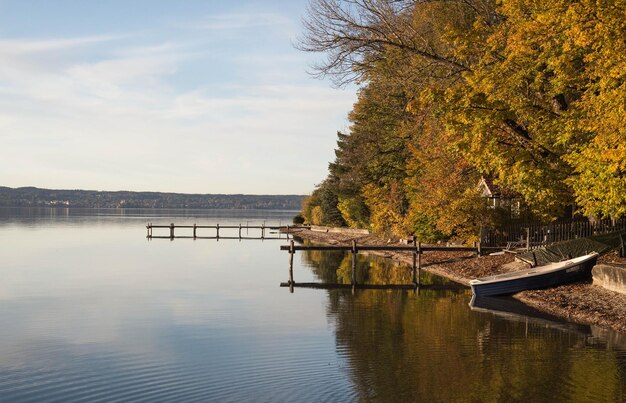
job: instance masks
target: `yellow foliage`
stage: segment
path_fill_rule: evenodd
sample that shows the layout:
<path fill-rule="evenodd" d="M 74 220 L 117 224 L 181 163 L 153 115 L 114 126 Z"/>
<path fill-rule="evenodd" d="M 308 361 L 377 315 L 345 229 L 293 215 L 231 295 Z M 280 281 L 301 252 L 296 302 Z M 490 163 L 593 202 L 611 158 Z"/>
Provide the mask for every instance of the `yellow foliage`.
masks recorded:
<path fill-rule="evenodd" d="M 340 211 L 343 218 L 350 228 L 367 228 L 368 226 L 367 218 L 361 210 L 360 202 L 355 198 L 342 198 L 337 205 L 338 210 Z"/>
<path fill-rule="evenodd" d="M 363 195 L 366 203 L 370 211 L 370 223 L 373 231 L 387 235 L 406 235 L 403 225 L 403 218 L 401 208 L 401 200 L 402 196 L 397 185 L 392 185 L 381 187 L 376 186 L 373 184 L 367 184 L 363 189 Z"/>
<path fill-rule="evenodd" d="M 312 208 L 311 219 L 311 224 L 316 225 L 322 225 L 324 222 L 324 217 L 323 212 L 321 206 L 316 206 Z"/>

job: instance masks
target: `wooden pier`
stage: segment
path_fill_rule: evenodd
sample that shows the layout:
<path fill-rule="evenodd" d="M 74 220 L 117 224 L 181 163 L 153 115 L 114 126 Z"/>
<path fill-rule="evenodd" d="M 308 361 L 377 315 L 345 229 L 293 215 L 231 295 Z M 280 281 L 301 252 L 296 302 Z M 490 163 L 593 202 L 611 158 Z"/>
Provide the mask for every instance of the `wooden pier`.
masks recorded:
<path fill-rule="evenodd" d="M 248 239 L 263 240 L 281 239 L 283 240 L 290 239 L 291 230 L 297 228 L 302 228 L 302 226 L 266 226 L 265 224 L 259 225 L 222 225 L 218 224 L 212 225 L 176 225 L 172 223 L 169 225 L 154 225 L 151 223 L 146 226 L 148 239 L 169 239 L 171 240 L 180 238 L 193 239 L 216 239 L 214 240 L 227 239 L 244 240 Z M 168 230 L 167 235 L 153 235 L 153 229 L 164 229 Z M 220 234 L 220 230 L 237 230 L 237 236 Z M 248 235 L 249 230 L 255 230 L 258 235 L 252 236 Z M 180 231 L 175 231 L 178 230 L 186 230 L 186 233 L 181 235 Z M 206 230 L 214 233 L 206 236 Z M 246 235 L 242 234 L 245 229 Z"/>
<path fill-rule="evenodd" d="M 351 245 L 331 246 L 314 246 L 296 245 L 292 239 L 289 245 L 283 245 L 279 248 L 289 252 L 289 278 L 288 282 L 279 284 L 282 287 L 288 287 L 292 293 L 294 287 L 311 288 L 327 288 L 362 288 L 413 289 L 421 287 L 421 271 L 422 267 L 421 256 L 424 252 L 431 251 L 464 252 L 475 252 L 477 257 L 483 253 L 479 242 L 475 247 L 424 246 L 414 238 L 412 245 L 403 246 L 391 245 L 357 245 L 357 241 L 353 240 Z M 294 282 L 293 271 L 293 257 L 297 250 L 334 251 L 350 251 L 352 254 L 351 269 L 351 284 L 298 283 Z M 358 284 L 356 280 L 356 270 L 357 254 L 361 251 L 403 251 L 412 253 L 412 284 L 386 285 L 376 285 Z"/>

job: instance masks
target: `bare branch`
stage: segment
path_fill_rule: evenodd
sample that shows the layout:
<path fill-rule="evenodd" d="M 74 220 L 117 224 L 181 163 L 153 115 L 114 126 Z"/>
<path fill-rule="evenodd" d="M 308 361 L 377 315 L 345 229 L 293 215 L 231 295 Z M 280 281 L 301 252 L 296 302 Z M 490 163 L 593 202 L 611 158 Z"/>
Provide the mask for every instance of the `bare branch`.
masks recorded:
<path fill-rule="evenodd" d="M 491 13 L 492 8 L 487 7 L 488 0 L 312 0 L 303 22 L 304 34 L 298 41 L 296 47 L 304 51 L 322 53 L 326 54 L 326 59 L 313 67 L 313 74 L 317 76 L 329 76 L 339 85 L 365 78 L 373 60 L 383 60 L 387 51 L 392 49 L 433 62 L 438 66 L 450 70 L 441 76 L 451 77 L 469 69 L 467 64 L 453 56 L 452 52 L 443 45 L 438 33 L 432 27 L 433 21 L 426 21 L 429 7 L 437 3 L 449 5 L 454 4 L 473 15 Z M 446 13 L 440 13 L 437 21 L 442 31 L 449 21 L 445 21 Z M 415 12 L 424 10 L 424 15 Z"/>

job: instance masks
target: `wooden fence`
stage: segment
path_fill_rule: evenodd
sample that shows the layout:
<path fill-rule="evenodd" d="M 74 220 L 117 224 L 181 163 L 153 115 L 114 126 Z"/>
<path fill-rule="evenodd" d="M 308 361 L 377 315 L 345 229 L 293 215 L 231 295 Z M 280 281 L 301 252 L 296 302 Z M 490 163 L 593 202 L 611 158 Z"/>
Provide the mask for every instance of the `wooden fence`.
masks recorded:
<path fill-rule="evenodd" d="M 626 230 L 626 217 L 615 221 L 610 219 L 600 220 L 594 222 L 586 221 L 577 221 L 547 224 L 529 223 L 515 224 L 505 225 L 497 229 L 487 228 L 483 228 L 481 236 L 481 244 L 485 247 L 505 247 L 509 245 L 521 247 L 525 247 L 531 249 L 541 247 L 553 243 L 595 235 L 619 231 Z"/>

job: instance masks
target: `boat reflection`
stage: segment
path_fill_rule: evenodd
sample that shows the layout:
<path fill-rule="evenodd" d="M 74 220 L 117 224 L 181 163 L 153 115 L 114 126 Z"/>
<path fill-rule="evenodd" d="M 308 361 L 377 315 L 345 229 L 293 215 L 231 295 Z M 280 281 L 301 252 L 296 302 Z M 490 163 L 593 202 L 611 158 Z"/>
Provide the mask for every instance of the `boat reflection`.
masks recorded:
<path fill-rule="evenodd" d="M 479 297 L 473 296 L 469 304 L 471 310 L 473 311 L 492 314 L 497 317 L 512 321 L 535 325 L 570 332 L 581 333 L 591 335 L 591 327 L 588 325 L 583 325 L 570 322 L 556 316 L 535 309 L 512 297 Z"/>

